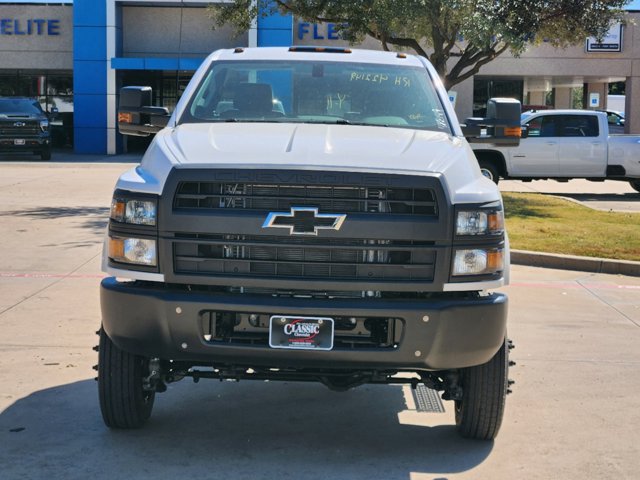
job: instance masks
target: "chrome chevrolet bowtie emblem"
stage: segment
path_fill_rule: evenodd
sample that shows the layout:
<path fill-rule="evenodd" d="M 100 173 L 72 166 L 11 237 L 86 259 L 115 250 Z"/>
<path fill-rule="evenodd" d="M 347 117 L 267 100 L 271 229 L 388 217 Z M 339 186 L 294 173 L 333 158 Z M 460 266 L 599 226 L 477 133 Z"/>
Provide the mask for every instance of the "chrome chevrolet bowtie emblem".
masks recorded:
<path fill-rule="evenodd" d="M 322 214 L 318 213 L 318 208 L 314 207 L 291 207 L 290 212 L 270 212 L 261 228 L 284 228 L 289 229 L 289 235 L 312 235 L 317 236 L 319 230 L 339 230 L 347 216 L 346 214 Z"/>

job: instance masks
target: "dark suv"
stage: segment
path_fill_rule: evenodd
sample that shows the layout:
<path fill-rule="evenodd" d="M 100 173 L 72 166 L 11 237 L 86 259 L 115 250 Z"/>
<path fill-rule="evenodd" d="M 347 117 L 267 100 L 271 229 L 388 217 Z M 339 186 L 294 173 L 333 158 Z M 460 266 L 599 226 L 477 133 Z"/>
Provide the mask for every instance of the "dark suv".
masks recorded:
<path fill-rule="evenodd" d="M 49 127 L 49 120 L 46 114 L 42 109 L 38 101 L 32 98 L 16 97 L 0 97 L 0 153 L 26 151 L 30 151 L 35 154 L 39 154 L 42 160 L 51 160 L 51 141 Z"/>

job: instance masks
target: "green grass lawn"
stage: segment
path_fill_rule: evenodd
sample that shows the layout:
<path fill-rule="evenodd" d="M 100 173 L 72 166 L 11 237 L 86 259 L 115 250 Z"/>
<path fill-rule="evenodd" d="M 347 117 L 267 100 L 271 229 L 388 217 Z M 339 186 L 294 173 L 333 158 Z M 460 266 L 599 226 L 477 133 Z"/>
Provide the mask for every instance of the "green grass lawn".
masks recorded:
<path fill-rule="evenodd" d="M 540 194 L 503 193 L 507 231 L 510 239 L 511 248 L 515 249 L 574 255 L 640 261 L 640 214 L 596 211 L 567 200 Z"/>

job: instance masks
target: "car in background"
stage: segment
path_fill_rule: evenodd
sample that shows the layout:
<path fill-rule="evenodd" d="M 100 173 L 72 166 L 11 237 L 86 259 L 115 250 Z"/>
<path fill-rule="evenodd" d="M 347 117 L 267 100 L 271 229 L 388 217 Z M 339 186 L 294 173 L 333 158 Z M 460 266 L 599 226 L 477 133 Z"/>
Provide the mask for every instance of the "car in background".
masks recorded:
<path fill-rule="evenodd" d="M 30 152 L 40 156 L 41 160 L 51 160 L 51 138 L 49 126 L 49 119 L 36 99 L 24 97 L 0 97 L 0 154 L 11 152 Z"/>

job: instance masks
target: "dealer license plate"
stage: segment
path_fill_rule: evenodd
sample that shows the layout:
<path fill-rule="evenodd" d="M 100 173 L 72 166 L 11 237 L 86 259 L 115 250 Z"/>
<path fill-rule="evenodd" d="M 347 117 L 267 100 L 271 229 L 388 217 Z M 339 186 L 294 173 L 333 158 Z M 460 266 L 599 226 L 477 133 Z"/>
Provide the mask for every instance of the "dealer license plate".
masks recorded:
<path fill-rule="evenodd" d="M 25 145 L 25 139 L 14 139 L 14 145 Z"/>
<path fill-rule="evenodd" d="M 333 347 L 334 329 L 334 320 L 330 318 L 319 317 L 277 316 L 270 317 L 269 345 L 273 348 L 317 350 L 331 350 Z"/>

